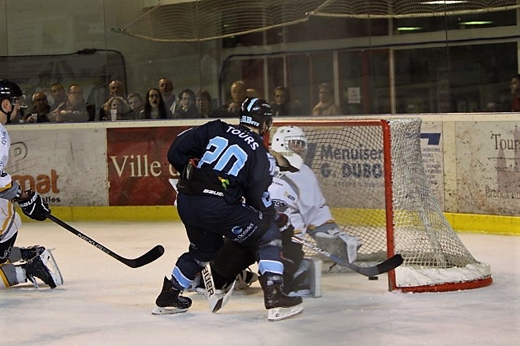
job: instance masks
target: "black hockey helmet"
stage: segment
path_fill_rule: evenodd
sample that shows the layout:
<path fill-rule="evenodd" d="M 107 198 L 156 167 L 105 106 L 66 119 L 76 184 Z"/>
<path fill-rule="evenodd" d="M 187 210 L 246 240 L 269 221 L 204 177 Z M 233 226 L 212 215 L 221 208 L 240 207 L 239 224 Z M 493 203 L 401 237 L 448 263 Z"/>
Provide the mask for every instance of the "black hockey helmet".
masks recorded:
<path fill-rule="evenodd" d="M 272 124 L 272 117 L 273 115 L 271 107 L 267 101 L 263 99 L 257 98 L 246 98 L 241 106 L 240 113 L 240 124 L 254 127 L 258 129 L 261 135 L 268 131 Z"/>
<path fill-rule="evenodd" d="M 21 108 L 26 108 L 27 106 L 26 102 L 25 97 L 21 89 L 16 83 L 6 80 L 0 80 L 0 102 L 5 99 L 10 100 L 13 105 L 13 107 L 18 99 Z"/>

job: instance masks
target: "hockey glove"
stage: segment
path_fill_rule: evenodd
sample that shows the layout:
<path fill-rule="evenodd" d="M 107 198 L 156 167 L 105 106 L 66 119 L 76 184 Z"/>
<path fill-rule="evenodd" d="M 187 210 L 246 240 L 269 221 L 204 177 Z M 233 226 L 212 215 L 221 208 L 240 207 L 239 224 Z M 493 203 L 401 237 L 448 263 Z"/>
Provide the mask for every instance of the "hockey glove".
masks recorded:
<path fill-rule="evenodd" d="M 274 219 L 274 220 L 278 227 L 281 233 L 282 232 L 283 232 L 290 228 L 292 226 L 288 217 L 285 213 L 277 213 Z"/>
<path fill-rule="evenodd" d="M 34 191 L 30 190 L 24 191 L 30 196 L 23 200 L 18 200 L 18 203 L 22 210 L 25 215 L 32 219 L 40 221 L 44 221 L 47 217 L 46 215 L 50 213 L 50 209 L 46 203 L 42 199 L 40 195 Z"/>

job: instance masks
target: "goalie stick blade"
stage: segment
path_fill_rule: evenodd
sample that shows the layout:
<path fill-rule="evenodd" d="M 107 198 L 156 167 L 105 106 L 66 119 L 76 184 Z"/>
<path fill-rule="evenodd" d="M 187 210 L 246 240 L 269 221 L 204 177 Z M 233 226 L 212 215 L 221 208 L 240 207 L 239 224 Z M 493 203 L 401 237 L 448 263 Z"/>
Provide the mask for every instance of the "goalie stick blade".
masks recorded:
<path fill-rule="evenodd" d="M 130 259 L 120 258 L 121 262 L 132 268 L 137 268 L 148 264 L 152 262 L 161 257 L 164 253 L 164 247 L 161 245 L 156 245 L 156 246 L 143 255 L 139 257 L 134 259 Z"/>

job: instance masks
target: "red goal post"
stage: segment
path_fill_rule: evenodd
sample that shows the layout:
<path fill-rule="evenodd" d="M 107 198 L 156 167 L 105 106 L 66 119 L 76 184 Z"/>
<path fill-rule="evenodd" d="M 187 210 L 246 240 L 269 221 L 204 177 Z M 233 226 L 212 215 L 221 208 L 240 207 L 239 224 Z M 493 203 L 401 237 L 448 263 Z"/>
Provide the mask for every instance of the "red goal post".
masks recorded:
<path fill-rule="evenodd" d="M 448 291 L 481 287 L 490 285 L 492 281 L 489 265 L 477 261 L 466 248 L 448 222 L 430 188 L 423 164 L 420 145 L 421 118 L 343 120 L 326 120 L 316 119 L 291 121 L 286 118 L 275 122 L 271 134 L 275 133 L 278 126 L 291 125 L 301 127 L 309 141 L 304 161 L 315 173 L 334 218 L 340 227 L 349 234 L 361 237 L 365 244 L 360 248 L 356 265 L 370 265 L 384 260 L 398 253 L 404 257 L 404 264 L 388 273 L 389 290 L 399 290 L 405 292 L 419 292 Z M 317 255 L 307 251 L 308 256 Z"/>

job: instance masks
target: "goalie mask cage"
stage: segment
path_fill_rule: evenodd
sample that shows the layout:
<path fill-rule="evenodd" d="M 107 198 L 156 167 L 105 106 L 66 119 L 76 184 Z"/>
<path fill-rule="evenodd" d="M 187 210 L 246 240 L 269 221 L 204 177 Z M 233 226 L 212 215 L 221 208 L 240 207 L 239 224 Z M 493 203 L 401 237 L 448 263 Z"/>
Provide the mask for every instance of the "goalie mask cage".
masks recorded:
<path fill-rule="evenodd" d="M 492 283 L 489 265 L 478 262 L 466 248 L 448 222 L 430 188 L 423 164 L 420 145 L 421 118 L 386 120 L 349 120 L 275 123 L 275 126 L 294 125 L 302 128 L 309 140 L 304 162 L 314 171 L 319 181 L 321 189 L 337 223 L 345 232 L 362 238 L 364 243 L 359 250 L 356 265 L 369 265 L 382 261 L 396 254 L 401 254 L 405 260 L 402 265 L 388 273 L 389 290 L 399 290 L 405 292 L 427 292 L 460 290 L 487 286 Z M 315 255 L 306 249 L 307 255 Z"/>

